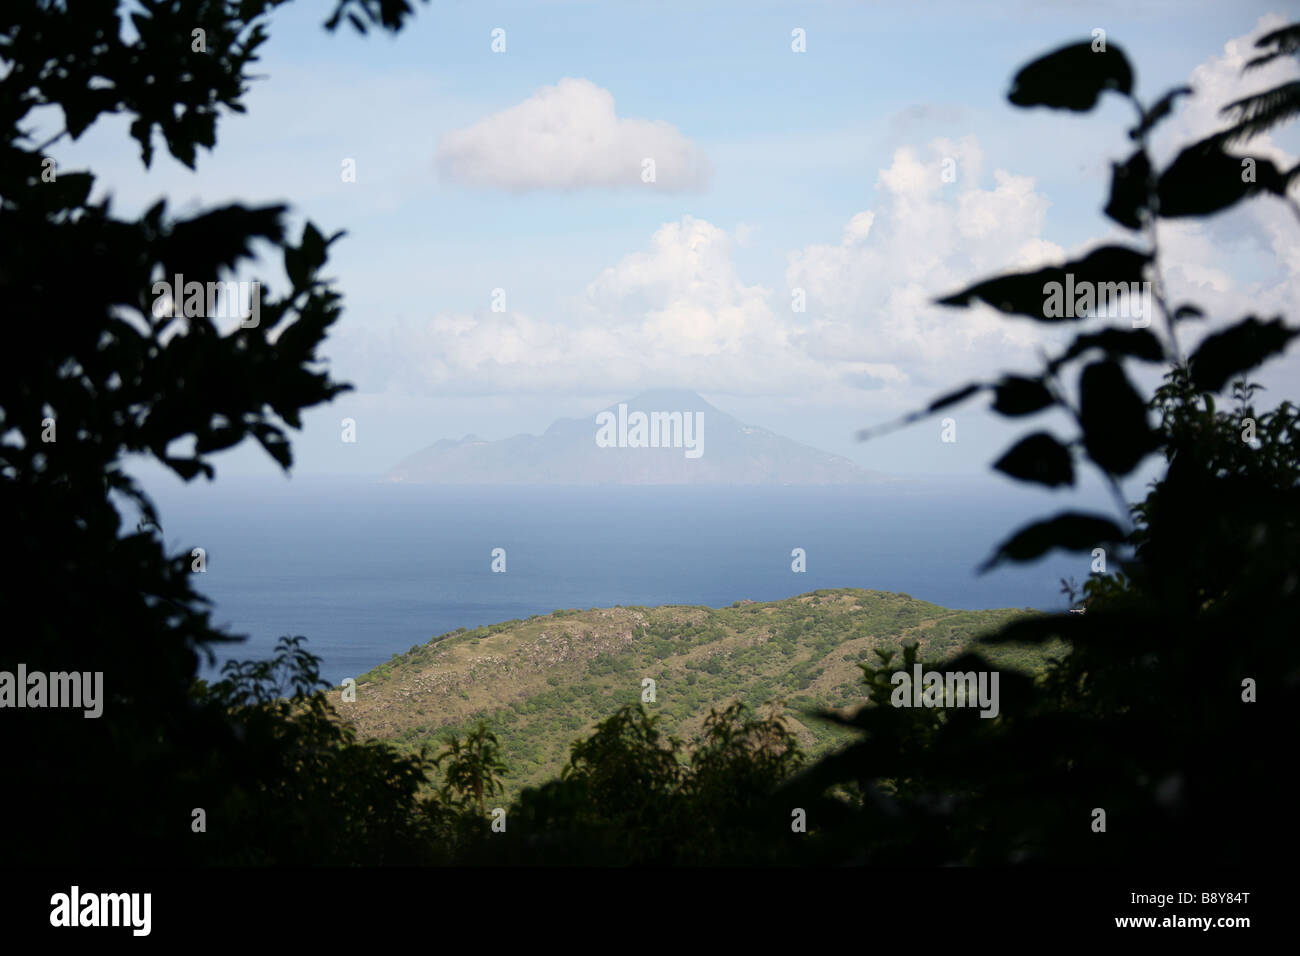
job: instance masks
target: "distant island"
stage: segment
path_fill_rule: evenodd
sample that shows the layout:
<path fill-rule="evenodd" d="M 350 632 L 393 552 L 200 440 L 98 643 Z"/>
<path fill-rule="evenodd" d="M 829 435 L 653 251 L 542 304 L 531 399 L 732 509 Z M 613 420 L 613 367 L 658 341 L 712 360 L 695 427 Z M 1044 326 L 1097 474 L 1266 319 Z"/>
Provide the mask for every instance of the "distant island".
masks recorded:
<path fill-rule="evenodd" d="M 385 477 L 387 481 L 426 484 L 694 485 L 699 484 L 780 485 L 862 484 L 889 480 L 888 476 L 862 468 L 852 461 L 740 422 L 689 390 L 655 390 L 602 409 L 585 419 L 560 419 L 540 435 L 521 435 L 490 442 L 470 435 L 458 440 L 445 439 L 406 458 Z"/>

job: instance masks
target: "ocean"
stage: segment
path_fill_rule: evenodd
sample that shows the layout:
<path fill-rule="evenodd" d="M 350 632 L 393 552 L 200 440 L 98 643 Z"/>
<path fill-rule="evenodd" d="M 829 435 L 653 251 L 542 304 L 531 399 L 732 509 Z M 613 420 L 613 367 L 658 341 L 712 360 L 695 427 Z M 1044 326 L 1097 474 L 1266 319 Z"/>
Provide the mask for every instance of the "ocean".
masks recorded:
<path fill-rule="evenodd" d="M 952 608 L 1064 608 L 1060 578 L 1087 579 L 1090 557 L 1056 553 L 1034 564 L 1008 567 L 980 576 L 974 571 L 1001 539 L 1030 519 L 1105 501 L 1056 500 L 997 480 L 915 479 L 866 486 L 798 487 L 438 487 L 343 479 L 230 479 L 153 490 L 169 552 L 205 548 L 207 569 L 197 587 L 214 602 L 213 622 L 248 641 L 227 647 L 204 676 L 214 676 L 223 660 L 266 657 L 280 635 L 305 635 L 307 648 L 322 659 L 322 676 L 334 685 L 448 631 L 570 608 L 673 604 L 726 606 L 739 599 L 777 600 L 822 588 L 855 587 L 899 592 Z M 806 572 L 792 571 L 794 548 L 805 550 Z M 493 550 L 504 549 L 505 573 L 492 572 Z"/>

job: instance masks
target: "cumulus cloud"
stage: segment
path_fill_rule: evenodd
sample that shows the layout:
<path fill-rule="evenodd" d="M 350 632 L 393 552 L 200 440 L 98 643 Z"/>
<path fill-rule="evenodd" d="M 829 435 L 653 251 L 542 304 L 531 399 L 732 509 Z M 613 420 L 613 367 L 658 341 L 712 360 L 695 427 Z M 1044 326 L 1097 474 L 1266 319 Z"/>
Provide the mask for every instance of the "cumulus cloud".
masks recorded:
<path fill-rule="evenodd" d="M 1065 253 L 1039 236 L 1048 203 L 1029 179 L 997 170 L 990 188 L 977 184 L 982 157 L 974 137 L 957 142 L 935 141 L 928 162 L 909 149 L 900 149 L 879 176 L 874 206 L 847 217 L 838 243 L 811 245 L 791 253 L 785 288 L 772 288 L 743 278 L 733 258 L 741 236 L 692 215 L 658 227 L 644 249 L 624 255 L 579 289 L 575 308 L 556 321 L 514 312 L 444 315 L 396 330 L 382 360 L 389 369 L 400 368 L 404 386 L 428 393 L 567 390 L 618 391 L 642 387 L 679 386 L 742 393 L 848 396 L 869 391 L 887 405 L 914 403 L 957 374 L 990 374 L 1018 355 L 1029 361 L 1040 330 L 993 315 L 958 313 L 932 305 L 934 297 L 998 269 L 1036 266 Z M 958 159 L 959 183 L 943 182 L 942 159 Z M 794 310 L 794 289 L 806 292 L 807 311 Z"/>
<path fill-rule="evenodd" d="M 868 373 L 846 372 L 844 380 L 861 388 L 863 381 L 898 387 L 946 382 L 956 374 L 985 374 L 1009 360 L 1029 359 L 1042 330 L 981 310 L 958 312 L 933 305 L 934 298 L 990 274 L 1062 260 L 1065 251 L 1040 237 L 1049 201 L 1035 190 L 1033 179 L 996 169 L 991 189 L 979 185 L 983 154 L 974 136 L 959 141 L 935 140 L 925 160 L 910 148 L 899 149 L 877 179 L 874 208 L 850 217 L 839 244 L 815 244 L 790 253 L 786 281 L 791 288 L 805 290 L 811 324 L 805 339 L 808 354 L 843 367 L 859 362 Z M 955 160 L 956 182 L 944 182 L 944 160 Z"/>
<path fill-rule="evenodd" d="M 1260 92 L 1296 78 L 1297 68 L 1293 58 L 1283 57 L 1243 75 L 1245 62 L 1262 52 L 1253 45 L 1258 37 L 1286 25 L 1288 19 L 1276 14 L 1262 16 L 1251 33 L 1226 41 L 1222 55 L 1213 57 L 1194 68 L 1188 77 L 1187 84 L 1193 91 L 1193 96 L 1180 98 L 1174 116 L 1157 128 L 1155 152 L 1159 162 L 1171 160 L 1177 149 L 1199 139 L 1227 128 L 1231 123 L 1221 108 L 1247 95 Z M 1264 134 L 1232 149 L 1236 152 L 1267 157 L 1276 161 L 1286 161 L 1291 157 L 1275 145 L 1271 136 Z"/>
<path fill-rule="evenodd" d="M 812 381 L 829 381 L 832 373 L 794 345 L 798 335 L 773 308 L 771 290 L 742 280 L 731 257 L 734 240 L 726 231 L 706 221 L 688 216 L 657 228 L 645 250 L 628 254 L 593 278 L 581 292 L 576 312 L 565 321 L 547 321 L 518 312 L 439 316 L 420 323 L 404 323 L 391 332 L 385 345 L 376 345 L 373 335 L 365 360 L 391 369 L 387 382 L 427 393 L 570 390 L 604 391 L 665 386 L 706 387 L 735 392 L 755 391 L 756 382 L 775 392 L 796 389 Z"/>
<path fill-rule="evenodd" d="M 710 164 L 698 147 L 668 122 L 618 117 L 613 94 L 585 79 L 565 78 L 554 86 L 546 87 L 519 104 L 485 118 L 471 126 L 445 134 L 438 145 L 436 163 L 442 178 L 459 184 L 516 191 L 598 188 L 657 189 L 673 192 L 697 190 L 708 184 Z M 653 161 L 653 184 L 645 182 L 646 160 Z"/>
<path fill-rule="evenodd" d="M 924 149 L 899 148 L 878 175 L 869 207 L 846 211 L 838 235 L 788 251 L 785 275 L 761 283 L 740 274 L 735 249 L 758 233 L 755 222 L 731 232 L 691 215 L 658 227 L 643 248 L 620 257 L 576 290 L 576 307 L 552 317 L 516 313 L 443 315 L 401 327 L 372 357 L 389 383 L 425 394 L 475 394 L 574 391 L 617 393 L 644 387 L 679 386 L 717 392 L 797 396 L 826 402 L 868 400 L 879 410 L 911 408 L 957 381 L 985 378 L 1010 368 L 1038 369 L 1038 352 L 1071 333 L 985 309 L 953 310 L 934 305 L 935 298 L 996 274 L 1060 263 L 1104 241 L 1140 241 L 1118 230 L 1068 250 L 1044 237 L 1050 202 L 1031 177 L 1001 168 L 988 173 L 978 139 L 936 139 Z M 1207 307 L 1213 319 L 1188 329 L 1187 350 L 1196 338 L 1248 312 L 1289 315 L 1300 295 L 1300 251 L 1294 218 L 1285 204 L 1258 198 L 1210 221 L 1162 221 L 1159 232 L 1164 276 L 1176 302 L 1194 301 Z M 1171 144 L 1158 162 L 1168 162 L 1173 149 L 1220 127 L 1217 107 L 1247 91 L 1276 83 L 1288 66 L 1241 81 L 1240 66 L 1251 51 L 1244 37 L 1188 77 L 1199 93 L 1159 131 Z M 1296 161 L 1263 137 L 1247 148 L 1291 165 Z M 606 98 L 608 125 L 618 126 L 608 94 L 586 84 L 587 92 Z M 501 150 L 524 162 L 529 151 L 511 146 Z M 1272 23 L 1263 20 L 1250 39 Z M 806 311 L 791 307 L 802 297 Z M 552 176 L 559 164 L 543 164 Z"/>
<path fill-rule="evenodd" d="M 1160 224 L 1160 246 L 1163 276 L 1173 302 L 1195 302 L 1207 311 L 1208 321 L 1180 326 L 1183 350 L 1191 351 L 1201 338 L 1250 313 L 1265 317 L 1281 314 L 1294 323 L 1296 316 L 1295 303 L 1300 300 L 1300 237 L 1292 208 L 1273 197 L 1264 196 L 1241 202 L 1229 210 L 1206 219 L 1163 220 Z M 1295 60 L 1285 56 L 1262 68 L 1243 75 L 1244 63 L 1258 53 L 1254 39 L 1287 23 L 1283 17 L 1273 14 L 1261 17 L 1252 32 L 1226 42 L 1223 53 L 1194 68 L 1187 80 L 1195 95 L 1181 99 L 1176 114 L 1158 130 L 1154 151 L 1158 167 L 1170 162 L 1178 150 L 1229 125 L 1220 108 L 1233 100 L 1297 79 Z M 1283 169 L 1294 167 L 1298 158 L 1280 147 L 1271 135 L 1265 134 L 1230 148 L 1231 152 L 1270 159 Z M 1288 357 L 1257 376 L 1266 383 L 1294 380 L 1298 363 L 1295 348 Z"/>

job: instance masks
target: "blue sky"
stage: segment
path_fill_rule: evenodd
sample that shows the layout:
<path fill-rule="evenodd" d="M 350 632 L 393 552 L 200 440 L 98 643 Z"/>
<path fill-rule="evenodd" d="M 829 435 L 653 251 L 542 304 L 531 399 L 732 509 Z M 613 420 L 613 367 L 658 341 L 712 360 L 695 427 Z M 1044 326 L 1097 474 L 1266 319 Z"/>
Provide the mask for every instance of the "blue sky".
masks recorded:
<path fill-rule="evenodd" d="M 381 474 L 406 455 L 440 438 L 541 432 L 556 417 L 579 417 L 650 387 L 690 387 L 733 415 L 891 473 L 981 474 L 1018 432 L 971 405 L 958 413 L 958 442 L 940 443 L 937 421 L 864 445 L 853 432 L 897 415 L 966 380 L 1035 367 L 1037 351 L 1054 341 L 1025 321 L 931 307 L 931 299 L 1003 270 L 1041 266 L 1125 233 L 1102 215 L 1112 161 L 1127 157 L 1131 107 L 1113 98 L 1088 115 L 1014 109 L 1005 99 L 1011 75 L 1032 58 L 1101 28 L 1135 63 L 1138 95 L 1149 102 L 1169 87 L 1189 82 L 1198 91 L 1165 126 L 1155 148 L 1162 157 L 1218 126 L 1217 106 L 1300 73 L 1294 60 L 1241 80 L 1249 39 L 1297 15 L 1295 5 L 1236 1 L 1209 3 L 710 3 L 431 3 L 396 37 L 320 29 L 330 5 L 299 2 L 275 12 L 244 115 L 228 115 L 193 173 L 163 155 L 147 173 L 120 120 L 103 120 L 78 141 L 53 150 L 62 168 L 92 167 L 119 214 L 135 214 L 164 194 L 181 213 L 226 202 L 284 202 L 328 232 L 347 229 L 329 264 L 348 310 L 324 350 L 336 375 L 359 389 L 309 416 L 295 443 L 299 474 Z M 1300 225 L 1282 204 L 1257 199 L 1208 224 L 1171 224 L 1160 234 L 1176 292 L 1211 307 L 1213 328 L 1251 308 L 1271 315 L 1298 300 Z M 219 474 L 270 474 L 275 468 L 253 447 L 220 455 Z M 1295 161 L 1300 144 L 1292 129 L 1251 144 L 1250 152 Z M 1277 399 L 1297 381 L 1294 354 L 1263 377 Z M 654 151 L 659 179 L 641 182 L 639 156 Z M 340 441 L 341 418 L 357 419 L 357 443 Z M 791 51 L 793 29 L 806 31 L 806 53 Z M 506 52 L 491 51 L 493 29 L 505 29 Z M 807 312 L 791 310 L 794 288 L 806 291 Z M 506 312 L 491 311 L 493 289 L 505 290 Z M 944 159 L 956 162 L 956 182 L 940 179 Z M 341 179 L 345 159 L 356 160 L 356 182 Z M 272 262 L 258 273 L 276 284 Z"/>

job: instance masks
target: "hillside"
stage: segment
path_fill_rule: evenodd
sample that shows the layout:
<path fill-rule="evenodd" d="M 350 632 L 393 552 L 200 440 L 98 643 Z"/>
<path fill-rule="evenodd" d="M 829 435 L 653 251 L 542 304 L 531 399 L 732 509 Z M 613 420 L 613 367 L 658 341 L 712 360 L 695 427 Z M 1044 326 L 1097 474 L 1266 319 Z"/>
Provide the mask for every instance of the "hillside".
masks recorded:
<path fill-rule="evenodd" d="M 580 419 L 561 419 L 551 424 L 542 435 L 525 434 L 489 442 L 471 434 L 459 440 L 444 439 L 404 459 L 386 476 L 389 481 L 422 484 L 579 484 L 775 484 L 814 485 L 871 483 L 889 479 L 879 473 L 868 471 L 846 458 L 808 446 L 758 427 L 746 425 L 688 390 L 659 390 L 644 393 Z"/>
<path fill-rule="evenodd" d="M 901 594 L 855 589 L 824 590 L 769 603 L 740 602 L 728 608 L 677 606 L 567 610 L 443 635 L 358 677 L 357 700 L 339 708 L 362 736 L 387 740 L 402 749 L 416 749 L 423 742 L 437 747 L 448 732 L 462 733 L 481 717 L 497 732 L 509 771 L 506 795 L 557 776 L 566 761 L 570 744 L 623 704 L 641 701 L 643 678 L 655 680 L 656 701 L 646 707 L 663 718 L 663 730 L 690 742 L 710 709 L 738 698 L 754 706 L 782 698 L 805 751 L 815 755 L 830 749 L 845 733 L 803 713 L 818 706 L 854 708 L 862 702 L 858 661 L 874 659 L 870 651 L 917 640 L 924 660 L 942 658 L 1012 617 L 1031 612 L 1011 609 L 966 611 L 948 609 Z M 1003 666 L 1038 667 L 1042 655 L 1008 647 L 989 654 Z"/>

